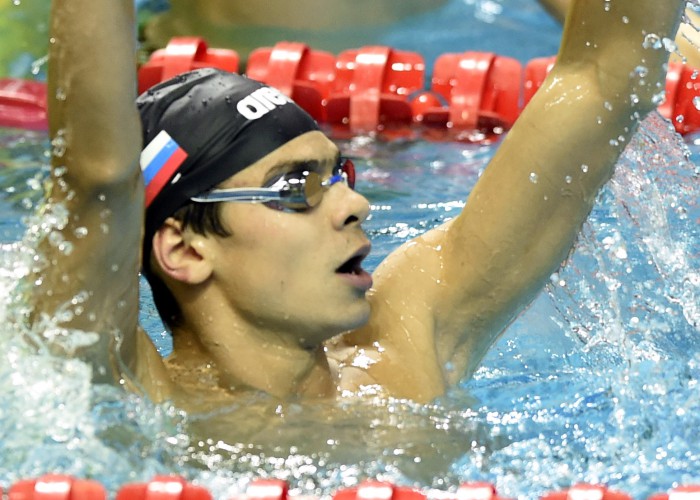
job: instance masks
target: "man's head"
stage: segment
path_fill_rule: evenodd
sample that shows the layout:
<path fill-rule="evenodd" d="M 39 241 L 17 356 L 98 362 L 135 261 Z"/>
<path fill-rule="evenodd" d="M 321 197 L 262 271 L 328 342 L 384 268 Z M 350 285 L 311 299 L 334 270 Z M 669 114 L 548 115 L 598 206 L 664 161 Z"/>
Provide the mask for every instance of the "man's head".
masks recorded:
<path fill-rule="evenodd" d="M 172 320 L 174 303 L 161 282 L 153 275 L 149 262 L 154 234 L 167 218 L 175 214 L 198 231 L 210 231 L 222 235 L 226 235 L 226 227 L 218 220 L 218 206 L 209 204 L 193 204 L 190 199 L 209 190 L 296 137 L 318 129 L 318 125 L 307 113 L 278 91 L 240 75 L 208 68 L 187 73 L 153 87 L 137 99 L 137 105 L 142 119 L 144 151 L 142 155 L 142 167 L 146 184 L 146 210 L 143 254 L 144 272 L 153 287 L 157 306 L 166 321 Z"/>
<path fill-rule="evenodd" d="M 279 92 L 241 76 L 201 69 L 157 86 L 139 98 L 146 146 L 141 158 L 146 186 L 146 214 L 143 267 L 162 318 L 172 327 L 179 325 L 200 331 L 227 330 L 231 323 L 217 328 L 210 323 L 235 311 L 248 324 L 271 331 L 298 332 L 290 337 L 305 346 L 313 346 L 331 335 L 364 324 L 370 311 L 364 296 L 371 284 L 371 278 L 360 266 L 370 247 L 361 225 L 370 212 L 367 200 L 351 189 L 354 174 L 341 159 L 337 147 L 321 131 L 309 115 Z M 206 326 L 192 326 L 195 321 L 206 321 Z M 265 199 L 251 200 L 263 192 Z"/>

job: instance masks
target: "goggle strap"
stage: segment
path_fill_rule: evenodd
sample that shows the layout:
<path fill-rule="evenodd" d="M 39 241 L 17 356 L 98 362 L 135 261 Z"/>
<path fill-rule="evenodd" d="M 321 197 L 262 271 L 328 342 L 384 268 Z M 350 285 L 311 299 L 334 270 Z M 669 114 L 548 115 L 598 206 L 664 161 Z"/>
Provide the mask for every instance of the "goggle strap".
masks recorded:
<path fill-rule="evenodd" d="M 263 188 L 256 188 L 254 189 L 243 189 L 213 190 L 207 193 L 197 196 L 191 198 L 192 201 L 199 202 L 256 202 L 277 201 L 283 199 L 284 193 L 275 190 Z"/>

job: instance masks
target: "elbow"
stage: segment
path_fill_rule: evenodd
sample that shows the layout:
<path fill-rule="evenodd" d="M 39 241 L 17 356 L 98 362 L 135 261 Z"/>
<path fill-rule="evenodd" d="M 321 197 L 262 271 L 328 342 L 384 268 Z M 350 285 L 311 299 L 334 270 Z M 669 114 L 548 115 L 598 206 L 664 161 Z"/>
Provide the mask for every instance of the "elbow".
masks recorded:
<path fill-rule="evenodd" d="M 66 168 L 56 167 L 52 170 L 54 179 L 59 186 L 64 184 L 77 195 L 83 195 L 89 198 L 100 197 L 117 194 L 122 195 L 127 195 L 131 198 L 143 190 L 143 184 L 141 172 L 137 157 L 129 159 L 125 158 L 101 158 L 97 156 L 93 156 L 88 159 L 73 158 L 66 162 Z"/>

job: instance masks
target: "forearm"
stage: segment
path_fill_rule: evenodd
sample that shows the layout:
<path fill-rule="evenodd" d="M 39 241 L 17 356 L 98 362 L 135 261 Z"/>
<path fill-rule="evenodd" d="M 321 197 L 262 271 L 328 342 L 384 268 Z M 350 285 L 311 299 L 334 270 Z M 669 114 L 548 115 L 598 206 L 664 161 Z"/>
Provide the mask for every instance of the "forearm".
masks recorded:
<path fill-rule="evenodd" d="M 596 68 L 599 92 L 612 104 L 629 106 L 643 115 L 656 108 L 662 96 L 665 85 L 665 67 L 669 54 L 664 41 L 673 41 L 685 4 L 685 0 L 576 0 L 569 10 L 559 53 L 554 71 L 587 64 Z"/>
<path fill-rule="evenodd" d="M 55 143 L 65 146 L 53 150 L 59 153 L 52 158 L 53 166 L 68 166 L 67 176 L 73 189 L 90 188 L 92 183 L 99 185 L 133 179 L 138 173 L 138 156 L 140 152 L 140 123 L 135 107 L 136 75 L 134 11 L 132 0 L 53 0 L 51 10 L 49 69 L 48 73 L 50 134 Z"/>

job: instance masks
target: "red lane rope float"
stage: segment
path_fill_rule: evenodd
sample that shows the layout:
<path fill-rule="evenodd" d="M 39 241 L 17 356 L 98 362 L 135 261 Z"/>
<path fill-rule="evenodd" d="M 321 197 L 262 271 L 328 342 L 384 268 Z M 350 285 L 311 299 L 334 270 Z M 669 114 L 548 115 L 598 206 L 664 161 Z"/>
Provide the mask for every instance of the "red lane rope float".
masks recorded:
<path fill-rule="evenodd" d="M 204 488 L 190 483 L 180 476 L 170 476 L 160 475 L 154 477 L 149 483 L 135 483 L 122 486 L 117 492 L 115 500 L 212 500 L 212 496 L 210 492 Z"/>
<path fill-rule="evenodd" d="M 263 82 L 276 88 L 291 98 L 303 108 L 315 119 L 320 122 L 326 122 L 326 103 L 335 79 L 335 71 L 336 59 L 334 55 L 328 52 L 313 50 L 303 43 L 291 42 L 281 42 L 270 48 L 259 48 L 250 53 L 247 64 L 246 73 L 250 78 Z"/>
<path fill-rule="evenodd" d="M 577 484 L 567 490 L 549 493 L 542 496 L 540 500 L 632 500 L 632 497 L 626 493 L 607 489 L 606 486 L 589 484 Z"/>
<path fill-rule="evenodd" d="M 336 56 L 296 42 L 281 42 L 272 47 L 255 49 L 249 58 L 246 74 L 277 88 L 297 102 L 319 122 L 330 126 L 334 136 L 348 136 L 377 131 L 387 138 L 423 135 L 426 139 L 443 140 L 488 141 L 510 129 L 522 110 L 542 84 L 555 61 L 555 57 L 535 58 L 523 67 L 517 60 L 487 52 L 446 53 L 436 59 L 429 89 L 425 88 L 425 63 L 418 53 L 398 50 L 385 46 L 370 46 L 345 51 Z M 209 48 L 204 40 L 198 37 L 174 37 L 164 49 L 156 51 L 138 71 L 139 91 L 143 92 L 155 84 L 183 72 L 202 67 L 213 67 L 233 72 L 239 71 L 239 57 L 235 50 Z M 32 130 L 47 130 L 47 99 L 45 83 L 19 79 L 0 78 L 0 126 Z M 685 134 L 700 131 L 700 77 L 697 69 L 678 63 L 671 63 L 666 82 L 666 99 L 658 108 L 663 117 L 670 119 L 678 133 Z"/>
<path fill-rule="evenodd" d="M 36 479 L 21 480 L 12 485 L 8 492 L 8 500 L 107 500 L 107 495 L 105 488 L 98 481 L 77 479 L 67 475 L 48 474 Z"/>
<path fill-rule="evenodd" d="M 0 126 L 32 130 L 48 130 L 47 109 L 47 98 L 46 87 L 43 83 L 34 81 L 8 78 L 1 78 L 0 83 Z"/>
<path fill-rule="evenodd" d="M 431 81 L 431 92 L 422 92 L 413 103 L 414 120 L 428 127 L 450 130 L 460 135 L 464 131 L 479 131 L 483 138 L 499 134 L 511 128 L 520 113 L 521 104 L 520 100 L 523 71 L 522 66 L 517 60 L 487 52 L 471 52 L 443 54 L 436 60 Z"/>
<path fill-rule="evenodd" d="M 333 500 L 425 500 L 426 496 L 418 490 L 404 487 L 399 487 L 387 482 L 367 481 L 362 483 L 355 488 L 342 489 L 336 492 L 333 496 Z"/>
<path fill-rule="evenodd" d="M 686 486 L 680 486 L 670 491 L 669 493 L 657 494 L 650 496 L 648 500 L 700 500 L 700 485 L 688 485 Z"/>
<path fill-rule="evenodd" d="M 700 77 L 697 69 L 678 63 L 670 63 L 666 85 L 666 100 L 659 110 L 664 117 L 671 120 L 676 130 L 683 135 L 700 130 Z"/>
<path fill-rule="evenodd" d="M 7 500 L 107 500 L 107 491 L 98 481 L 78 479 L 71 476 L 58 474 L 48 474 L 36 479 L 21 480 L 10 486 L 7 495 Z M 214 500 L 212 494 L 204 487 L 196 485 L 177 475 L 157 475 L 150 481 L 143 483 L 132 483 L 121 486 L 116 493 L 115 500 Z M 427 500 L 428 494 L 415 488 L 398 486 L 386 481 L 367 480 L 355 487 L 338 489 L 332 496 L 332 500 Z M 539 500 L 633 500 L 626 492 L 611 490 L 603 485 L 579 483 L 566 490 L 544 493 Z M 278 479 L 253 479 L 244 493 L 220 500 L 291 500 L 288 483 Z M 436 493 L 439 500 L 508 500 L 498 494 L 493 484 L 485 482 L 475 482 L 461 484 L 455 492 Z M 683 485 L 675 488 L 666 493 L 653 494 L 646 500 L 700 500 L 700 485 Z M 300 500 L 316 500 L 316 497 L 300 496 Z"/>
<path fill-rule="evenodd" d="M 409 95 L 424 88 L 425 63 L 422 57 L 415 52 L 401 51 L 384 46 L 369 46 L 354 50 L 348 50 L 339 54 L 336 65 L 336 76 L 333 89 L 327 103 L 328 123 L 337 127 L 347 127 L 351 134 L 371 132 L 387 126 L 394 127 L 398 125 L 410 126 L 413 118 L 412 110 L 408 99 Z"/>
<path fill-rule="evenodd" d="M 138 69 L 138 84 L 139 94 L 158 83 L 164 81 L 184 72 L 205 67 L 213 67 L 236 73 L 239 68 L 239 57 L 236 50 L 209 48 L 204 40 L 198 37 L 177 37 L 170 40 L 165 49 L 156 50 L 151 55 L 148 61 Z"/>

